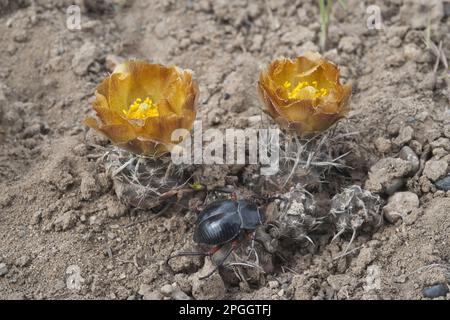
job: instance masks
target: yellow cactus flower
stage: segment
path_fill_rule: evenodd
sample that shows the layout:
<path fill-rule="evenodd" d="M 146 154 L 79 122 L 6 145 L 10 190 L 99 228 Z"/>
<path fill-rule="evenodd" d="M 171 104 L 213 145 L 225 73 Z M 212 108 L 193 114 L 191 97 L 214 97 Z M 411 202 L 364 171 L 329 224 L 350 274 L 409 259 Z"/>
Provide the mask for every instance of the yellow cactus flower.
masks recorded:
<path fill-rule="evenodd" d="M 90 117 L 85 120 L 86 125 L 99 131 L 105 135 L 116 145 L 133 153 L 143 155 L 160 155 L 170 151 L 175 144 L 171 141 L 171 133 L 176 129 L 184 129 L 191 130 L 196 115 L 195 108 L 195 103 L 198 96 L 198 87 L 192 77 L 191 71 L 181 69 L 175 66 L 166 66 L 133 60 L 125 62 L 117 66 L 112 74 L 101 82 L 95 93 L 96 99 L 92 105 L 100 121 Z"/>
<path fill-rule="evenodd" d="M 301 136 L 324 131 L 345 115 L 348 111 L 349 99 L 351 95 L 351 84 L 341 85 L 339 78 L 339 70 L 337 66 L 322 58 L 320 54 L 315 52 L 308 52 L 294 60 L 284 58 L 271 62 L 267 69 L 261 72 L 258 84 L 259 93 L 266 107 L 264 111 L 270 115 L 278 125 L 289 131 L 293 131 Z"/>

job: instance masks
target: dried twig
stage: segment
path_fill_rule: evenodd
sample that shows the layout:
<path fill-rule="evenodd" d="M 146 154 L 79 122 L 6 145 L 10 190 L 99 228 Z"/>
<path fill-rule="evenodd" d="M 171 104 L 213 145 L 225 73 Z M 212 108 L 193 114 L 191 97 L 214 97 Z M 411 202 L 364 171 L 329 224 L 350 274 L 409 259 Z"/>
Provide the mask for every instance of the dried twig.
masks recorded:
<path fill-rule="evenodd" d="M 448 67 L 448 62 L 447 58 L 443 49 L 443 44 L 441 40 L 437 46 L 431 39 L 431 34 L 430 27 L 429 25 L 423 38 L 424 39 L 422 39 L 428 49 L 433 53 L 436 58 L 436 60 L 433 69 L 433 73 L 436 73 L 441 62 L 447 71 Z"/>

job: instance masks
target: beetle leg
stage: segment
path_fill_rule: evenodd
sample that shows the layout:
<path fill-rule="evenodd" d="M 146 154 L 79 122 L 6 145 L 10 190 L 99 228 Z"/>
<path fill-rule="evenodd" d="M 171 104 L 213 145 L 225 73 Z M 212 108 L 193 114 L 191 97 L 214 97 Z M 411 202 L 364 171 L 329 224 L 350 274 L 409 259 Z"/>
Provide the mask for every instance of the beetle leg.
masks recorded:
<path fill-rule="evenodd" d="M 226 260 L 231 254 L 238 246 L 239 242 L 236 240 L 234 241 L 233 241 L 231 246 L 229 250 L 227 252 L 222 260 L 215 267 L 215 268 L 206 275 L 202 277 L 199 277 L 199 280 L 203 280 L 210 277 L 213 274 L 218 270 L 218 268 L 222 266 Z"/>
<path fill-rule="evenodd" d="M 185 256 L 206 256 L 210 257 L 220 249 L 220 246 L 216 246 L 207 252 L 181 252 L 169 257 L 166 261 L 166 265 L 171 259 L 178 257 Z"/>
<path fill-rule="evenodd" d="M 233 201 L 237 201 L 238 198 L 236 192 L 232 192 L 231 194 L 231 198 Z"/>

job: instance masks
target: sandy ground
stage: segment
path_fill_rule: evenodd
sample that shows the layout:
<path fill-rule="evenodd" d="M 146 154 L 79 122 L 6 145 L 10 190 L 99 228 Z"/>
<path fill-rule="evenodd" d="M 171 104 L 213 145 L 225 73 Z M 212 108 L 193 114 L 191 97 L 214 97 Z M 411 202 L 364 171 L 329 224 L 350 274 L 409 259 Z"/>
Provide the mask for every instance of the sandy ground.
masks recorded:
<path fill-rule="evenodd" d="M 90 106 L 96 85 L 106 75 L 115 56 L 174 64 L 193 70 L 200 85 L 198 116 L 209 126 L 220 128 L 232 126 L 244 128 L 260 113 L 261 103 L 257 96 L 256 85 L 259 68 L 278 56 L 294 57 L 307 50 L 317 50 L 320 26 L 318 7 L 315 1 L 268 0 L 264 1 L 228 0 L 171 1 L 86 1 L 81 4 L 81 31 L 66 28 L 66 9 L 73 2 L 50 0 L 20 1 L 0 0 L 0 295 L 0 299 L 121 299 L 218 298 L 241 299 L 423 299 L 423 289 L 432 286 L 441 298 L 448 298 L 450 243 L 450 193 L 449 189 L 450 140 L 449 76 L 442 62 L 433 73 L 436 57 L 423 41 L 426 27 L 430 26 L 431 41 L 442 44 L 442 52 L 450 58 L 449 2 L 408 0 L 373 1 L 381 11 L 383 28 L 370 30 L 367 26 L 369 1 L 349 0 L 347 10 L 335 5 L 325 57 L 340 65 L 343 80 L 353 82 L 352 112 L 336 126 L 339 133 L 350 133 L 344 140 L 346 150 L 352 151 L 345 161 L 351 167 L 336 187 L 335 193 L 354 183 L 379 194 L 386 205 L 384 225 L 372 232 L 358 232 L 350 247 L 351 252 L 343 258 L 335 259 L 346 247 L 350 239 L 349 233 L 330 244 L 330 236 L 312 246 L 288 249 L 287 261 L 276 261 L 273 270 L 251 285 L 224 280 L 217 274 L 208 281 L 199 281 L 196 275 L 205 263 L 203 259 L 183 259 L 173 265 L 170 273 L 163 265 L 166 257 L 176 251 L 191 248 L 195 217 L 190 213 L 171 212 L 147 222 L 132 224 L 147 218 L 150 213 L 134 210 L 118 201 L 109 178 L 97 161 L 109 144 L 107 140 L 84 126 L 82 120 L 93 113 Z M 398 153 L 405 145 L 412 159 Z M 320 188 L 311 188 L 313 194 L 320 195 Z"/>

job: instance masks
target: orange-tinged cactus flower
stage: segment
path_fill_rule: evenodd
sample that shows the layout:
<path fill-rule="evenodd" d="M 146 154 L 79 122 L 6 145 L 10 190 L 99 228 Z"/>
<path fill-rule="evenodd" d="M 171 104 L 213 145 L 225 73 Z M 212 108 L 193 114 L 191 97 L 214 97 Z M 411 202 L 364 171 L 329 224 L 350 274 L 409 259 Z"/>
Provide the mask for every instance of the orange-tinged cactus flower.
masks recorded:
<path fill-rule="evenodd" d="M 320 54 L 315 52 L 308 52 L 294 60 L 284 58 L 271 62 L 265 71 L 261 72 L 258 84 L 259 93 L 266 107 L 265 112 L 269 114 L 280 127 L 289 131 L 293 131 L 301 136 L 324 131 L 345 115 L 348 110 L 349 99 L 351 94 L 351 84 L 341 85 L 339 78 L 339 71 L 338 67 L 322 58 Z"/>
<path fill-rule="evenodd" d="M 100 121 L 90 117 L 85 120 L 86 124 L 107 136 L 114 144 L 135 154 L 156 156 L 170 151 L 174 145 L 171 139 L 172 132 L 177 129 L 184 129 L 191 130 L 196 115 L 195 108 L 195 103 L 198 96 L 198 87 L 192 77 L 191 71 L 181 69 L 175 66 L 166 66 L 132 60 L 118 65 L 110 76 L 103 80 L 97 88 L 95 93 L 96 99 L 92 105 Z"/>

